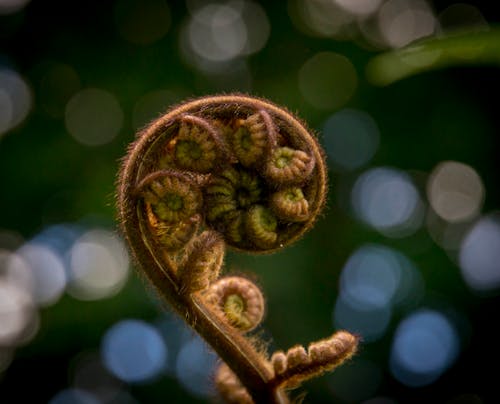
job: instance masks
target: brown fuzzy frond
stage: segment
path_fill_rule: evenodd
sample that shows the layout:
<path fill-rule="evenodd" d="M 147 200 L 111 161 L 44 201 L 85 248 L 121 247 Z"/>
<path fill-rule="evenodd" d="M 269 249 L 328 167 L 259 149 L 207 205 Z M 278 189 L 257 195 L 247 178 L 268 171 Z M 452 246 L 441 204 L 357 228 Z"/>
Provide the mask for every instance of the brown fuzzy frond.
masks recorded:
<path fill-rule="evenodd" d="M 317 376 L 325 372 L 332 370 L 353 356 L 356 352 L 359 339 L 358 337 L 346 331 L 338 331 L 329 338 L 314 342 L 310 344 L 307 351 L 303 346 L 298 345 L 291 348 L 285 353 L 281 351 L 275 352 L 271 358 L 271 362 L 276 375 L 271 383 L 288 388 L 295 388 L 302 382 L 306 380 Z"/>

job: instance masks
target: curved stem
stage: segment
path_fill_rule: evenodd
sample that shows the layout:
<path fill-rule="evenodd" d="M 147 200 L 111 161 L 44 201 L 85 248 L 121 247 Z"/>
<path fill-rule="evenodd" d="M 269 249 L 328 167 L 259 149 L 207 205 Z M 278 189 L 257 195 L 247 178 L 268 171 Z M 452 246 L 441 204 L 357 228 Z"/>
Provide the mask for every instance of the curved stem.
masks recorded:
<path fill-rule="evenodd" d="M 269 381 L 273 379 L 273 373 L 254 348 L 247 339 L 233 329 L 224 322 L 220 321 L 204 303 L 202 297 L 196 293 L 191 296 L 190 312 L 193 316 L 193 327 L 214 349 L 238 377 L 245 386 L 256 403 L 268 403 L 285 404 L 289 402 L 285 394 L 275 387 L 270 385 Z"/>
<path fill-rule="evenodd" d="M 281 130 L 285 133 L 293 134 L 297 146 L 310 152 L 316 162 L 317 172 L 306 191 L 313 202 L 310 207 L 312 219 L 297 232 L 288 236 L 287 243 L 295 242 L 306 231 L 311 228 L 315 218 L 323 206 L 327 187 L 326 172 L 322 158 L 322 152 L 315 139 L 299 121 L 285 111 L 264 100 L 254 99 L 241 95 L 229 96 L 209 97 L 177 107 L 152 123 L 131 146 L 120 173 L 118 197 L 119 215 L 122 221 L 123 232 L 131 248 L 135 259 L 142 269 L 142 273 L 161 298 L 174 308 L 189 324 L 208 343 L 235 374 L 256 403 L 284 404 L 290 403 L 283 389 L 274 383 L 274 371 L 265 357 L 261 355 L 247 338 L 223 319 L 206 303 L 201 292 L 188 294 L 179 287 L 175 265 L 158 253 L 157 244 L 150 236 L 142 219 L 140 199 L 135 192 L 139 184 L 145 180 L 155 160 L 155 152 L 151 152 L 169 129 L 178 126 L 179 118 L 183 121 L 201 126 L 213 136 L 215 141 L 219 139 L 218 135 L 203 117 L 207 104 L 211 105 L 210 113 L 219 114 L 223 118 L 229 115 L 242 116 L 246 113 L 260 111 L 268 130 L 275 137 L 275 130 Z M 265 251 L 269 252 L 279 250 L 280 246 Z M 223 150 L 225 145 L 220 141 L 220 146 Z M 271 122 L 271 114 L 275 121 Z"/>
<path fill-rule="evenodd" d="M 247 339 L 223 322 L 218 319 L 204 303 L 202 298 L 199 294 L 183 295 L 179 293 L 179 288 L 175 280 L 171 275 L 173 268 L 162 268 L 169 263 L 158 261 L 152 251 L 154 244 L 143 238 L 140 234 L 146 234 L 139 219 L 138 206 L 138 200 L 133 197 L 133 185 L 126 181 L 122 181 L 121 186 L 126 189 L 121 190 L 119 204 L 122 221 L 123 232 L 132 247 L 136 262 L 140 263 L 142 272 L 161 298 L 171 305 L 184 318 L 231 368 L 242 382 L 256 402 L 261 403 L 284 404 L 288 402 L 285 394 L 268 383 L 273 377 L 273 373 Z M 128 177 L 131 171 L 136 171 L 138 167 L 138 159 L 132 155 L 123 171 L 123 176 Z"/>
<path fill-rule="evenodd" d="M 138 235 L 137 229 L 141 227 L 135 211 L 133 215 L 128 215 L 123 225 L 125 235 L 134 247 L 133 253 L 141 264 L 143 272 L 150 284 L 154 286 L 160 297 L 176 309 L 179 315 L 183 316 L 186 320 L 231 368 L 242 382 L 256 402 L 283 404 L 288 402 L 285 396 L 267 383 L 273 378 L 273 373 L 265 364 L 262 358 L 248 340 L 229 326 L 218 319 L 204 303 L 202 298 L 199 294 L 185 295 L 179 294 L 179 289 L 175 281 L 169 274 L 169 269 L 164 270 L 151 252 L 151 246 Z M 129 206 L 130 210 L 136 210 Z M 133 204 L 130 200 L 128 205 Z"/>

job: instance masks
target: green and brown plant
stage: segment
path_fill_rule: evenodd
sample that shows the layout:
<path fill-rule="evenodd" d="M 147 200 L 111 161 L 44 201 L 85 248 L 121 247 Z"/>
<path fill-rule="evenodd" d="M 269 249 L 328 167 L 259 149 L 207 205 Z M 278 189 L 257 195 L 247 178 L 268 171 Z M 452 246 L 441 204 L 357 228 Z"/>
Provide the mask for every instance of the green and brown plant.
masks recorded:
<path fill-rule="evenodd" d="M 221 275 L 226 248 L 253 254 L 271 253 L 282 249 L 301 238 L 314 224 L 325 203 L 327 187 L 327 172 L 323 153 L 316 139 L 303 123 L 286 110 L 265 100 L 242 95 L 225 95 L 196 99 L 174 107 L 141 131 L 123 161 L 118 183 L 118 205 L 121 224 L 140 271 L 157 292 L 216 352 L 222 361 L 215 375 L 216 388 L 226 401 L 232 403 L 288 403 L 289 399 L 286 391 L 298 387 L 303 381 L 335 368 L 355 353 L 359 338 L 346 331 L 339 331 L 327 338 L 310 344 L 307 349 L 299 345 L 268 355 L 258 337 L 249 333 L 262 321 L 265 311 L 265 300 L 261 289 L 251 280 L 242 276 Z"/>

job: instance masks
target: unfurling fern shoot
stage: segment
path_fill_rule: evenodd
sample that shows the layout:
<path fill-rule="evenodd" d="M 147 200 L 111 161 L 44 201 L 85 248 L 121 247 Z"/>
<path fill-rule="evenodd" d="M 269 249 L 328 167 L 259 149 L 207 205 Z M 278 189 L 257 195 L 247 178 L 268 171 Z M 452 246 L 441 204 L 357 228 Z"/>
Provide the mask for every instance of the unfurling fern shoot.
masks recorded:
<path fill-rule="evenodd" d="M 239 276 L 220 277 L 226 247 L 249 253 L 269 253 L 279 250 L 296 241 L 312 227 L 324 204 L 327 187 L 326 169 L 323 154 L 315 138 L 302 123 L 287 111 L 265 100 L 239 95 L 227 95 L 202 98 L 176 106 L 145 128 L 130 147 L 121 167 L 118 189 L 118 208 L 123 231 L 141 272 L 157 291 L 212 347 L 223 361 L 215 375 L 215 383 L 221 395 L 228 403 L 288 403 L 286 390 L 297 387 L 301 382 L 336 367 L 355 353 L 358 341 L 357 337 L 345 331 L 340 331 L 328 338 L 311 344 L 307 350 L 301 346 L 292 347 L 287 352 L 279 351 L 268 357 L 254 337 L 245 335 L 261 322 L 265 311 L 265 302 L 261 289 L 250 280 Z"/>

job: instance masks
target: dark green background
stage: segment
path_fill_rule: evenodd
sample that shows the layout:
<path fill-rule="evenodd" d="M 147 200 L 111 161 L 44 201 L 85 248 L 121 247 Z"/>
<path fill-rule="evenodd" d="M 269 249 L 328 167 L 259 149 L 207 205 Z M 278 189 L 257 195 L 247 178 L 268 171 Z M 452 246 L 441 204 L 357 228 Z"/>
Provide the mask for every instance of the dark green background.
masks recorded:
<path fill-rule="evenodd" d="M 83 221 L 115 228 L 114 186 L 119 160 L 135 133 L 131 117 L 135 101 L 149 90 L 172 89 L 174 101 L 215 92 L 249 90 L 203 74 L 185 64 L 179 54 L 178 33 L 187 13 L 184 2 L 169 2 L 172 22 L 166 37 L 148 46 L 133 45 L 120 38 L 113 23 L 113 2 L 33 1 L 21 12 L 0 18 L 0 61 L 9 60 L 34 88 L 34 109 L 23 124 L 0 139 L 0 228 L 15 230 L 28 239 L 51 223 Z M 327 336 L 333 332 L 331 313 L 338 290 L 338 274 L 350 254 L 363 243 L 378 242 L 403 250 L 420 268 L 427 287 L 423 305 L 431 306 L 444 301 L 471 321 L 458 361 L 436 382 L 423 388 L 409 388 L 394 380 L 386 368 L 391 336 L 404 312 L 395 314 L 385 338 L 362 346 L 359 356 L 380 364 L 384 377 L 377 393 L 402 403 L 447 402 L 463 394 L 475 394 L 487 403 L 499 396 L 496 365 L 500 335 L 491 324 L 497 323 L 499 295 L 480 297 L 468 290 L 456 267 L 443 250 L 434 244 L 422 254 L 418 247 L 432 242 L 424 230 L 403 239 L 388 239 L 361 224 L 335 201 L 339 172 L 330 171 L 331 193 L 326 212 L 313 231 L 297 244 L 273 256 L 252 257 L 229 253 L 226 266 L 255 272 L 267 296 L 268 312 L 265 327 L 281 349 Z M 481 175 L 486 189 L 485 213 L 499 208 L 499 184 L 498 99 L 500 92 L 499 68 L 490 66 L 458 67 L 417 75 L 383 88 L 371 85 L 365 78 L 365 66 L 379 51 L 369 50 L 354 42 L 310 37 L 300 32 L 290 21 L 285 2 L 262 2 L 272 29 L 266 47 L 248 59 L 253 81 L 251 92 L 287 106 L 318 130 L 332 111 L 317 110 L 302 98 L 297 82 L 298 70 L 306 60 L 321 51 L 333 51 L 347 56 L 356 68 L 359 80 L 357 91 L 347 106 L 370 112 L 380 128 L 381 143 L 371 165 L 395 166 L 401 169 L 428 172 L 441 160 L 457 160 L 473 166 Z M 161 310 L 134 274 L 122 292 L 113 298 L 84 303 L 66 295 L 58 304 L 41 312 L 41 328 L 33 342 L 17 350 L 12 364 L 0 377 L 0 403 L 44 403 L 69 384 L 73 360 L 80 352 L 97 349 L 107 328 L 122 318 L 134 317 L 154 322 Z M 80 74 L 81 87 L 100 87 L 116 95 L 125 114 L 125 126 L 111 143 L 98 147 L 84 147 L 67 134 L 62 117 L 49 116 L 39 105 L 40 67 L 49 60 L 71 64 Z M 150 403 L 195 401 L 173 378 L 162 377 L 152 382 L 126 387 L 139 402 Z M 307 402 L 336 402 L 327 389 L 327 376 L 306 384 Z M 496 23 L 500 17 L 491 4 L 469 3 L 478 5 L 489 23 Z M 432 2 L 437 12 L 453 2 Z"/>

